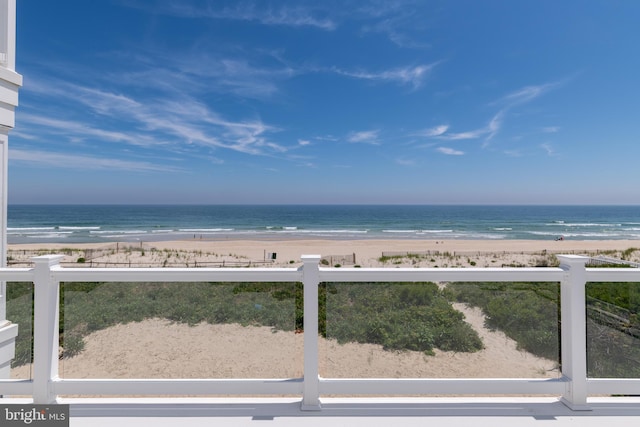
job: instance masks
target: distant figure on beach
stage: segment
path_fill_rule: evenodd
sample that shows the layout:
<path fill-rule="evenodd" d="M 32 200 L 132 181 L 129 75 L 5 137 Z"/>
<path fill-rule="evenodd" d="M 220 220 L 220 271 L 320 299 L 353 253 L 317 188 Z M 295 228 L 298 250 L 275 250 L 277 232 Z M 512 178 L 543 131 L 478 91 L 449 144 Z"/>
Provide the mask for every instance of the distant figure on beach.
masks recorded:
<path fill-rule="evenodd" d="M 560 236 L 556 238 L 556 241 L 563 241 L 564 239 L 564 237 L 562 236 Z"/>

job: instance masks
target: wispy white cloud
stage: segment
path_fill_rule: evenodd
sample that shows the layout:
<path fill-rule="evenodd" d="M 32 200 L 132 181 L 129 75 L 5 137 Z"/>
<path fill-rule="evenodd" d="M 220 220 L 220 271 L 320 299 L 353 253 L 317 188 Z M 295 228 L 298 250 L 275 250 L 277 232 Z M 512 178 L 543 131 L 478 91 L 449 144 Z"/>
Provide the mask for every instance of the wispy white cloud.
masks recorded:
<path fill-rule="evenodd" d="M 203 90 L 210 92 L 224 92 L 233 93 L 243 97 L 261 99 L 269 97 L 279 92 L 278 83 L 301 72 L 289 66 L 280 64 L 269 66 L 262 64 L 257 66 L 247 59 L 225 58 L 211 58 L 205 55 L 199 55 L 196 59 L 192 56 L 188 57 L 176 64 L 179 69 L 178 73 L 194 77 L 188 83 L 194 83 Z"/>
<path fill-rule="evenodd" d="M 405 85 L 410 85 L 415 89 L 419 88 L 431 71 L 438 63 L 427 65 L 426 64 L 410 67 L 402 67 L 378 72 L 360 71 L 348 71 L 335 67 L 331 69 L 334 73 L 354 78 L 373 81 L 386 82 L 392 82 Z"/>
<path fill-rule="evenodd" d="M 448 128 L 449 130 L 449 125 L 440 125 L 434 127 L 422 130 L 415 133 L 414 136 L 431 137 L 436 137 L 442 135 L 447 132 Z"/>
<path fill-rule="evenodd" d="M 306 146 L 311 145 L 311 141 L 307 140 L 298 139 L 298 145 L 301 146 Z"/>
<path fill-rule="evenodd" d="M 547 143 L 544 143 L 539 146 L 546 152 L 546 153 L 548 156 L 553 157 L 557 156 L 557 153 L 551 144 Z"/>
<path fill-rule="evenodd" d="M 452 141 L 465 140 L 470 140 L 484 138 L 484 142 L 483 146 L 498 133 L 502 125 L 505 110 L 501 110 L 491 118 L 487 125 L 481 128 L 470 131 L 460 132 L 443 133 L 438 135 L 434 135 L 435 138 Z"/>
<path fill-rule="evenodd" d="M 350 133 L 347 137 L 347 141 L 351 143 L 363 143 L 375 145 L 379 145 L 380 143 L 378 139 L 379 130 L 370 130 L 368 131 L 364 131 L 354 132 Z"/>
<path fill-rule="evenodd" d="M 47 117 L 30 114 L 20 114 L 19 119 L 21 124 L 30 129 L 33 134 L 35 127 L 42 129 L 46 129 L 47 132 L 67 139 L 74 142 L 81 142 L 90 139 L 97 140 L 103 142 L 120 142 L 132 145 L 140 146 L 159 145 L 158 141 L 147 135 L 141 135 L 130 132 L 116 131 L 101 129 L 84 122 Z M 35 140 L 39 138 L 32 135 L 30 139 Z"/>
<path fill-rule="evenodd" d="M 462 151 L 447 147 L 438 147 L 436 150 L 441 153 L 447 155 L 453 155 L 458 156 L 466 154 Z"/>
<path fill-rule="evenodd" d="M 456 132 L 447 133 L 443 132 L 432 136 L 439 139 L 455 141 L 460 140 L 465 140 L 478 139 L 484 137 L 486 141 L 490 140 L 500 129 L 503 120 L 504 110 L 501 110 L 491 118 L 487 125 L 479 129 L 463 132 Z"/>
<path fill-rule="evenodd" d="M 257 155 L 286 152 L 287 148 L 268 140 L 267 134 L 277 132 L 277 128 L 265 124 L 258 118 L 250 118 L 242 120 L 229 120 L 222 117 L 205 104 L 185 94 L 162 94 L 143 103 L 126 96 L 106 91 L 68 83 L 60 82 L 52 91 L 43 93 L 43 96 L 52 96 L 70 103 L 81 104 L 86 111 L 91 111 L 97 119 L 90 123 L 59 118 L 60 111 L 51 112 L 49 117 L 22 114 L 20 119 L 31 125 L 45 127 L 59 135 L 64 135 L 71 140 L 81 141 L 91 138 L 140 146 L 159 146 L 178 151 L 186 145 L 196 144 L 201 146 L 226 149 Z M 113 128 L 126 130 L 108 130 L 109 122 Z"/>
<path fill-rule="evenodd" d="M 112 171 L 116 170 L 134 172 L 180 172 L 184 170 L 172 166 L 152 164 L 148 162 L 132 161 L 115 158 L 107 158 L 95 156 L 32 150 L 10 149 L 9 156 L 11 162 L 20 162 L 57 168 L 77 170 L 107 170 Z"/>
<path fill-rule="evenodd" d="M 113 76 L 116 84 L 130 88 L 143 89 L 170 94 L 181 94 L 186 93 L 200 96 L 207 93 L 233 94 L 240 98 L 245 98 L 263 100 L 270 99 L 281 93 L 280 83 L 305 71 L 301 69 L 297 69 L 275 57 L 272 52 L 236 52 L 225 54 L 218 52 L 205 43 L 186 52 L 177 52 L 170 55 L 158 49 L 146 52 L 131 60 L 136 61 L 137 69 L 131 69 Z"/>
<path fill-rule="evenodd" d="M 441 126 L 432 129 L 432 135 L 427 132 L 423 132 L 422 136 L 451 141 L 465 140 L 484 139 L 482 147 L 486 147 L 493 138 L 499 133 L 510 110 L 520 105 L 530 102 L 559 85 L 559 83 L 549 83 L 544 85 L 534 86 L 528 86 L 513 92 L 503 97 L 490 105 L 502 104 L 502 107 L 489 121 L 484 127 L 470 131 L 460 132 L 449 132 L 449 127 L 445 128 Z M 545 128 L 547 132 L 556 132 L 560 127 Z M 443 128 L 445 132 L 437 132 Z"/>
<path fill-rule="evenodd" d="M 297 27 L 312 27 L 328 31 L 332 31 L 337 27 L 337 23 L 328 18 L 321 16 L 321 11 L 317 11 L 306 5 L 281 5 L 275 6 L 262 2 L 251 2 L 245 1 L 235 2 L 232 6 L 220 7 L 219 2 L 209 1 L 202 5 L 196 5 L 181 1 L 143 4 L 137 2 L 136 7 L 147 9 L 156 13 L 161 13 L 174 16 L 202 19 L 219 19 L 257 22 L 264 25 L 271 25 Z"/>
<path fill-rule="evenodd" d="M 427 18 L 420 7 L 414 7 L 414 3 L 419 5 L 419 2 L 415 2 L 403 0 L 396 0 L 392 1 L 380 1 L 360 2 L 360 6 L 357 10 L 357 13 L 364 22 L 361 29 L 362 33 L 378 33 L 386 35 L 391 42 L 402 48 L 423 49 L 431 46 L 424 32 L 427 27 L 426 22 Z"/>
<path fill-rule="evenodd" d="M 553 82 L 540 85 L 527 86 L 508 94 L 497 101 L 493 104 L 499 104 L 503 103 L 510 107 L 520 104 L 529 102 L 539 97 L 550 90 L 558 86 L 561 83 Z"/>
<path fill-rule="evenodd" d="M 477 139 L 489 133 L 488 126 L 483 128 L 471 131 L 454 133 L 449 133 L 438 135 L 439 139 L 456 141 L 457 140 L 462 140 Z"/>
<path fill-rule="evenodd" d="M 494 115 L 488 124 L 487 127 L 488 134 L 484 141 L 483 147 L 487 145 L 490 140 L 498 133 L 501 128 L 506 111 L 507 110 L 501 110 L 496 114 Z"/>

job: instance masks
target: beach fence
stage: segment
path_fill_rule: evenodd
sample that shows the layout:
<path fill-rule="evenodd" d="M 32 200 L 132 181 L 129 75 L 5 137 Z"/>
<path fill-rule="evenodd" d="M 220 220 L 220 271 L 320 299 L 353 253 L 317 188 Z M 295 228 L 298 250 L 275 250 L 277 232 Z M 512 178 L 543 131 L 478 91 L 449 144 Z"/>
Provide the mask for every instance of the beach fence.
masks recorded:
<path fill-rule="evenodd" d="M 112 267 L 119 268 L 157 267 L 172 268 L 182 267 L 191 268 L 200 268 L 215 267 L 219 268 L 236 267 L 251 267 L 272 265 L 275 258 L 275 254 L 268 259 L 260 260 L 245 259 L 241 257 L 230 256 L 226 259 L 222 255 L 217 259 L 212 259 L 211 254 L 196 251 L 166 250 L 160 250 L 146 243 L 115 243 L 93 248 L 33 249 L 8 249 L 7 254 L 7 265 L 14 267 L 28 267 L 33 265 L 32 257 L 58 253 L 66 256 L 59 264 L 68 267 L 79 267 L 102 268 Z"/>
<path fill-rule="evenodd" d="M 298 268 L 232 268 L 228 269 L 154 268 L 63 268 L 59 263 L 63 256 L 47 255 L 34 258 L 34 268 L 0 268 L 0 280 L 10 282 L 33 282 L 33 366 L 31 379 L 0 379 L 0 395 L 31 396 L 35 404 L 56 403 L 61 395 L 86 396 L 239 396 L 274 395 L 299 396 L 302 410 L 322 411 L 321 398 L 328 396 L 372 396 L 456 395 L 469 396 L 469 402 L 474 402 L 474 395 L 555 395 L 572 410 L 590 410 L 588 397 L 607 395 L 640 395 L 640 378 L 590 378 L 587 374 L 586 283 L 640 283 L 640 269 L 585 268 L 588 258 L 572 255 L 559 255 L 560 267 L 517 268 L 322 268 L 320 255 L 301 256 L 302 266 Z M 59 372 L 59 343 L 60 283 L 120 283 L 131 286 L 135 283 L 182 283 L 186 288 L 192 283 L 206 283 L 213 287 L 217 283 L 301 283 L 304 298 L 303 373 L 299 378 L 182 379 L 146 379 L 142 378 L 110 379 L 67 378 Z M 319 337 L 320 301 L 319 294 L 320 284 L 331 284 L 336 287 L 365 282 L 369 283 L 480 282 L 501 282 L 509 286 L 522 282 L 559 284 L 560 296 L 558 307 L 562 321 L 559 330 L 562 359 L 559 378 L 326 378 L 320 375 Z M 6 339 L 0 347 L 6 348 L 17 333 L 17 325 L 9 325 L 1 338 Z M 3 351 L 4 357 L 12 357 L 9 352 Z"/>
<path fill-rule="evenodd" d="M 539 251 L 493 251 L 489 252 L 485 251 L 450 251 L 429 250 L 425 251 L 382 251 L 382 257 L 421 257 L 423 258 L 432 256 L 439 257 L 484 256 L 489 256 L 514 254 L 531 255 L 539 255 L 543 256 L 553 254 L 564 254 L 581 255 L 582 251 L 545 250 Z"/>
<path fill-rule="evenodd" d="M 613 265 L 634 268 L 640 268 L 640 263 L 630 261 L 621 259 L 604 256 L 598 256 L 594 257 L 590 257 L 587 266 L 598 266 L 607 265 L 609 266 Z"/>
<path fill-rule="evenodd" d="M 352 265 L 356 265 L 356 255 L 354 252 L 353 254 L 343 255 L 328 255 L 322 256 L 320 261 L 321 265 L 326 266 L 335 266 Z"/>

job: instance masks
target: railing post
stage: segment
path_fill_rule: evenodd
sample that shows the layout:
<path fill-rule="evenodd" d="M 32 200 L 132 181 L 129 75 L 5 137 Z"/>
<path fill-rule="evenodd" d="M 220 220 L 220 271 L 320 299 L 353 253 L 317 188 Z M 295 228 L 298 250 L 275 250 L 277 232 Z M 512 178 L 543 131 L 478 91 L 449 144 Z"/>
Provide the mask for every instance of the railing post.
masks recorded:
<path fill-rule="evenodd" d="M 587 368 L 586 345 L 586 270 L 585 266 L 588 258 L 575 255 L 559 255 L 560 267 L 566 272 L 561 284 L 561 353 L 562 373 L 567 381 L 565 391 L 562 397 L 561 401 L 572 410 L 592 410 L 587 404 Z"/>
<path fill-rule="evenodd" d="M 51 273 L 52 269 L 58 266 L 63 255 L 47 255 L 32 258 L 35 264 L 34 271 L 34 357 L 33 380 L 34 390 L 33 399 L 35 404 L 44 404 L 55 403 L 56 397 L 53 391 L 52 382 L 58 378 L 59 300 L 59 283 L 53 280 Z"/>
<path fill-rule="evenodd" d="M 303 255 L 301 258 L 303 262 L 302 270 L 303 274 L 304 302 L 304 375 L 302 409 L 304 411 L 319 411 L 321 407 L 319 396 L 319 358 L 318 351 L 319 345 L 318 316 L 319 308 L 318 299 L 319 269 L 320 255 Z"/>

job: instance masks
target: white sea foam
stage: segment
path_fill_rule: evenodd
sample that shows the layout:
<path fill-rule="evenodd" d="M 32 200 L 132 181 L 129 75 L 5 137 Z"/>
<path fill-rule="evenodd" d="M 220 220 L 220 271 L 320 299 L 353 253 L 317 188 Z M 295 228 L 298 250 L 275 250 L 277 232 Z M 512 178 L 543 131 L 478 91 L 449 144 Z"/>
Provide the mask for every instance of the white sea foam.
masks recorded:
<path fill-rule="evenodd" d="M 101 235 L 114 234 L 118 235 L 135 234 L 147 234 L 147 230 L 96 230 L 92 230 L 89 234 L 96 235 Z"/>
<path fill-rule="evenodd" d="M 33 231 L 37 232 L 38 231 L 51 230 L 55 230 L 55 227 L 17 227 L 15 228 L 7 228 L 8 233 L 9 232 L 24 232 Z"/>
<path fill-rule="evenodd" d="M 101 227 L 97 226 L 59 226 L 58 229 L 63 230 L 81 231 L 84 230 L 100 230 Z"/>
<path fill-rule="evenodd" d="M 284 228 L 280 230 L 270 230 L 267 232 L 277 234 L 277 233 L 290 234 L 366 234 L 369 230 L 360 230 L 338 229 L 331 229 L 327 230 L 315 229 L 298 229 L 296 228 L 292 229 Z"/>
<path fill-rule="evenodd" d="M 582 239 L 587 238 L 610 239 L 623 238 L 630 238 L 634 235 L 622 232 L 595 232 L 563 232 L 562 236 L 566 238 L 578 238 Z M 552 236 L 557 237 L 559 234 L 546 231 L 528 231 L 528 233 L 538 236 Z"/>
<path fill-rule="evenodd" d="M 556 223 L 546 224 L 550 226 L 558 225 L 568 227 L 621 227 L 622 225 L 623 224 L 619 224 L 597 223 L 567 223 L 561 222 L 563 223 Z"/>
<path fill-rule="evenodd" d="M 230 232 L 235 230 L 232 228 L 196 228 L 194 229 L 179 229 L 178 231 L 182 232 L 193 233 L 211 233 Z"/>
<path fill-rule="evenodd" d="M 42 233 L 35 235 L 27 235 L 24 237 L 31 238 L 46 239 L 65 238 L 74 233 L 70 231 L 68 232 L 60 232 Z"/>

